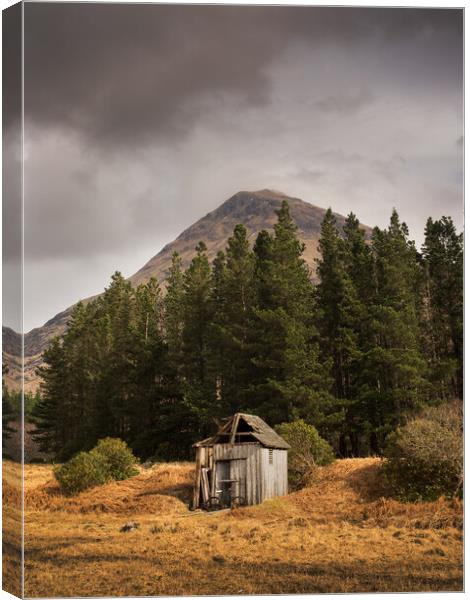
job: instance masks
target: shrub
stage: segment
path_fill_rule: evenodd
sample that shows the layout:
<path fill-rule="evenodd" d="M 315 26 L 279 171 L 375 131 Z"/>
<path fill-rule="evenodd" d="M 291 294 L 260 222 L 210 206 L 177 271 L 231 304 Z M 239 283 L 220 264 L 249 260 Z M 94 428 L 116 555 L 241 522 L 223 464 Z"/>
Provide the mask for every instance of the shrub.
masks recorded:
<path fill-rule="evenodd" d="M 77 493 L 91 487 L 105 483 L 110 479 L 103 467 L 103 464 L 98 457 L 90 452 L 80 452 L 66 463 L 55 468 L 54 474 L 60 486 L 66 494 L 70 494 Z"/>
<path fill-rule="evenodd" d="M 108 438 L 101 439 L 90 453 L 96 456 L 103 464 L 105 470 L 112 480 L 124 480 L 139 473 L 135 467 L 137 460 L 131 450 L 124 441 L 118 438 Z"/>
<path fill-rule="evenodd" d="M 106 483 L 112 480 L 122 480 L 137 474 L 135 467 L 137 460 L 124 441 L 118 439 L 106 438 L 100 441 L 90 452 L 81 452 L 61 466 L 56 467 L 54 474 L 62 490 L 68 494 L 74 494 L 89 488 Z"/>
<path fill-rule="evenodd" d="M 276 430 L 285 440 L 291 447 L 289 451 L 289 483 L 292 488 L 298 488 L 305 484 L 308 477 L 317 466 L 323 466 L 331 463 L 335 459 L 333 450 L 326 440 L 321 437 L 315 427 L 302 420 L 298 420 L 290 423 L 284 423 L 276 427 Z"/>
<path fill-rule="evenodd" d="M 452 497 L 462 495 L 463 471 L 463 425 L 461 408 L 456 402 L 439 407 L 428 409 L 388 436 L 385 451 L 384 473 L 399 499 L 408 501 L 425 500 L 434 500 L 442 496 Z"/>

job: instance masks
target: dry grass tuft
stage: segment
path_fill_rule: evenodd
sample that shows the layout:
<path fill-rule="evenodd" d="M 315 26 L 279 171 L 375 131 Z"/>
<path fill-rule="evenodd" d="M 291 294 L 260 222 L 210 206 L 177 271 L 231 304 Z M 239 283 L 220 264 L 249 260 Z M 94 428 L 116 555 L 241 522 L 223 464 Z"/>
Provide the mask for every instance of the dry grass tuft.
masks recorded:
<path fill-rule="evenodd" d="M 459 499 L 449 500 L 442 498 L 434 502 L 418 503 L 403 503 L 390 499 L 381 498 L 381 499 L 371 504 L 368 510 L 368 520 L 372 526 L 385 527 L 391 526 L 420 529 L 434 529 L 461 528 L 463 525 L 463 504 Z"/>

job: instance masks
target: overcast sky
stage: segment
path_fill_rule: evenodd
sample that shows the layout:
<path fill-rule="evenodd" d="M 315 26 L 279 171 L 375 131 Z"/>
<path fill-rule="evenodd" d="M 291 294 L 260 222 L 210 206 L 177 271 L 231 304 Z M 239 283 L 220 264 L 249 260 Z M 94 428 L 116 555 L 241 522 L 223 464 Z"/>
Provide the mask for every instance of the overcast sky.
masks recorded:
<path fill-rule="evenodd" d="M 116 268 L 129 276 L 188 226 L 238 191 L 272 188 L 344 214 L 354 211 L 365 224 L 386 226 L 394 205 L 408 225 L 419 246 L 426 217 L 450 215 L 462 229 L 462 11 L 454 10 L 397 9 L 49 4 L 25 4 L 25 197 L 26 281 L 25 330 L 38 326 L 79 299 L 101 291 Z"/>

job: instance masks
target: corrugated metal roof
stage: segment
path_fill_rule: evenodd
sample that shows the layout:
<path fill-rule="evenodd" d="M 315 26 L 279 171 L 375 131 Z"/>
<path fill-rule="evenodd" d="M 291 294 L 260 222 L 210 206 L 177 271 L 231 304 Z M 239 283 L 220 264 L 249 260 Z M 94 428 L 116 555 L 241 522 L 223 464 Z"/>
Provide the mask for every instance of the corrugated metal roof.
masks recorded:
<path fill-rule="evenodd" d="M 196 446 L 211 446 L 220 443 L 227 443 L 227 440 L 221 440 L 222 436 L 226 437 L 229 433 L 235 421 L 239 424 L 241 418 L 251 429 L 250 433 L 259 443 L 265 447 L 279 449 L 289 449 L 290 445 L 272 429 L 264 420 L 257 416 L 243 413 L 236 413 L 219 430 L 215 436 L 205 439 L 193 445 Z"/>

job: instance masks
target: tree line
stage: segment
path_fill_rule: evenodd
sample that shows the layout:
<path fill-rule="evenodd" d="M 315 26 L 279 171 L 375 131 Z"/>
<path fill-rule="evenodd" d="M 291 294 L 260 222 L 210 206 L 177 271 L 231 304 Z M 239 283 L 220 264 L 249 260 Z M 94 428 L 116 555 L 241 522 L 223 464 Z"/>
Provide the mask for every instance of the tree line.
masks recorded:
<path fill-rule="evenodd" d="M 181 459 L 190 457 L 192 443 L 214 432 L 214 421 L 238 411 L 258 414 L 272 426 L 300 418 L 315 426 L 342 457 L 382 453 L 386 436 L 409 416 L 425 406 L 443 403 L 462 394 L 462 328 L 463 306 L 462 240 L 450 218 L 427 220 L 424 245 L 419 253 L 395 210 L 386 229 L 375 228 L 369 240 L 354 214 L 350 214 L 340 231 L 332 210 L 327 210 L 322 224 L 317 267 L 313 283 L 287 202 L 282 203 L 273 233 L 260 231 L 252 248 L 244 225 L 237 225 L 225 248 L 210 264 L 204 242 L 200 242 L 187 269 L 183 271 L 181 257 L 175 252 L 163 292 L 155 278 L 135 288 L 117 272 L 103 295 L 87 303 L 77 303 L 66 333 L 52 342 L 38 371 L 42 379 L 40 396 L 31 413 L 36 426 L 35 437 L 42 449 L 62 460 L 108 436 L 123 438 L 140 458 Z"/>
<path fill-rule="evenodd" d="M 12 422 L 18 426 L 21 421 L 23 412 L 25 421 L 30 423 L 33 419 L 33 410 L 35 406 L 40 400 L 40 394 L 39 389 L 34 392 L 26 392 L 23 394 L 19 391 L 9 389 L 5 382 L 5 376 L 9 371 L 7 364 L 2 364 L 2 445 L 3 455 L 7 458 L 7 453 L 5 450 L 6 443 L 17 430 L 12 424 Z"/>

